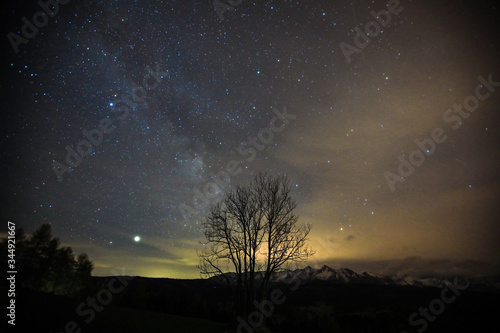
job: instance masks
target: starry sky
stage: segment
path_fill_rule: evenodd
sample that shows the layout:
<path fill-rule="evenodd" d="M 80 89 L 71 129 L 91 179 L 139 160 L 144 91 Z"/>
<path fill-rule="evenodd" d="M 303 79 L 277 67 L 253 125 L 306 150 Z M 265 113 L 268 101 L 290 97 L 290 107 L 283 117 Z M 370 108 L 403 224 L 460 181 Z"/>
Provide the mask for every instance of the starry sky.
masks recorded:
<path fill-rule="evenodd" d="M 217 198 L 236 184 L 246 184 L 259 170 L 289 176 L 301 223 L 312 223 L 310 244 L 318 253 L 304 265 L 342 267 L 391 275 L 442 276 L 499 274 L 500 194 L 498 169 L 500 160 L 500 71 L 499 8 L 494 1 L 365 1 L 234 1 L 215 10 L 212 1 L 115 1 L 72 1 L 60 5 L 55 15 L 35 16 L 41 23 L 36 32 L 22 26 L 33 21 L 33 15 L 42 10 L 36 1 L 8 2 L 2 9 L 1 87 L 2 223 L 13 221 L 30 234 L 43 223 L 51 223 L 54 235 L 76 252 L 87 252 L 95 266 L 94 275 L 128 274 L 152 277 L 199 278 L 196 251 L 204 237 L 200 222 Z M 374 24 L 378 12 L 391 9 L 391 18 L 379 14 L 380 25 Z"/>

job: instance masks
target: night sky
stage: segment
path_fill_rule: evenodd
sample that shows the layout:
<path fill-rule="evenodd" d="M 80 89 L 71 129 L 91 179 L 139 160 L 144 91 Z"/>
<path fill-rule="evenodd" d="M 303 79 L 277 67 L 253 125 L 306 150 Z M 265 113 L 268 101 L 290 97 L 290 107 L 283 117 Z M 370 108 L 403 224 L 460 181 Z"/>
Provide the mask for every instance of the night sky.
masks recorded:
<path fill-rule="evenodd" d="M 33 23 L 33 15 L 43 9 L 33 0 L 2 5 L 2 120 L 2 224 L 12 220 L 30 234 L 43 223 L 51 223 L 54 235 L 76 252 L 87 252 L 95 265 L 94 275 L 128 274 L 152 277 L 199 278 L 196 253 L 204 236 L 200 222 L 219 195 L 238 184 L 246 184 L 259 170 L 289 176 L 301 223 L 313 223 L 310 244 L 318 253 L 304 265 L 346 267 L 359 271 L 424 276 L 488 275 L 500 273 L 499 247 L 500 225 L 500 116 L 500 7 L 493 1 L 389 1 L 315 1 L 233 1 L 234 9 L 217 13 L 211 1 L 74 1 L 59 5 L 59 9 L 46 23 L 22 42 L 23 16 Z M 392 15 L 378 17 L 386 26 L 369 24 L 372 36 L 354 38 L 375 18 L 370 12 L 391 9 Z M 8 38 L 10 31 L 19 38 L 15 48 Z"/>

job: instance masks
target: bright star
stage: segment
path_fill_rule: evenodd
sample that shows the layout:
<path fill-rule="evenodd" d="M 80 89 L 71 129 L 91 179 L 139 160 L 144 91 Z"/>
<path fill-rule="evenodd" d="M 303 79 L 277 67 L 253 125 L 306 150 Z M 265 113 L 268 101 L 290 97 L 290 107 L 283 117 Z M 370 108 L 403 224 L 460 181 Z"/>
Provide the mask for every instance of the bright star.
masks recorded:
<path fill-rule="evenodd" d="M 139 237 L 141 236 L 135 236 L 134 239 L 135 242 L 139 242 L 141 238 Z"/>

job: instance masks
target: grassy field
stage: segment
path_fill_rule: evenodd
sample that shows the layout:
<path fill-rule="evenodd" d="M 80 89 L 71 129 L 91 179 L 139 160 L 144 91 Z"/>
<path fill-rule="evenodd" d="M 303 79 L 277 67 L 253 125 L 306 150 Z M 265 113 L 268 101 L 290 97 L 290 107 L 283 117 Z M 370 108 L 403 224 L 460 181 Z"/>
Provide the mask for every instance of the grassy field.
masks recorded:
<path fill-rule="evenodd" d="M 235 332 L 237 328 L 223 322 L 231 322 L 231 310 L 214 301 L 217 297 L 221 299 L 225 298 L 221 290 L 208 288 L 204 292 L 204 298 L 197 294 L 196 284 L 179 281 L 163 281 L 165 287 L 158 286 L 162 281 L 152 280 L 137 281 L 142 282 L 121 293 L 122 299 L 117 298 L 97 311 L 91 311 L 87 298 L 83 296 L 74 300 L 64 297 L 30 291 L 16 291 L 16 332 L 74 333 L 145 332 Z M 375 285 L 349 285 L 310 283 L 294 291 L 287 291 L 287 286 L 281 285 L 271 286 L 285 291 L 286 302 L 275 307 L 266 324 L 268 328 L 274 332 L 290 333 L 315 332 L 344 333 L 362 332 L 381 333 L 406 331 L 413 333 L 420 331 L 421 326 L 415 327 L 409 321 L 409 316 L 421 307 L 426 307 L 441 295 L 441 289 Z M 435 316 L 434 321 L 428 323 L 425 333 L 494 332 L 499 331 L 500 326 L 495 319 L 499 314 L 498 293 L 471 290 L 462 292 L 455 302 L 446 305 L 444 312 Z M 150 293 L 147 284 L 152 284 L 157 293 Z M 85 305 L 86 314 L 76 311 Z M 91 319 L 90 312 L 95 312 L 95 318 Z M 263 331 L 261 326 L 254 333 Z"/>
<path fill-rule="evenodd" d="M 15 331 L 25 331 L 29 330 L 39 332 L 58 333 L 62 332 L 81 333 L 87 332 L 102 333 L 118 332 L 122 333 L 173 332 L 232 332 L 232 328 L 225 324 L 202 319 L 174 315 L 108 304 L 101 312 L 95 312 L 95 319 L 88 323 L 84 321 L 88 316 L 79 316 L 75 311 L 82 300 L 76 301 L 62 297 L 28 291 L 21 291 L 16 298 L 17 307 Z M 67 322 L 74 322 L 77 326 L 66 330 Z"/>
<path fill-rule="evenodd" d="M 227 325 L 196 318 L 192 318 L 142 310 L 115 306 L 110 305 L 99 314 L 93 322 L 88 325 L 88 330 L 81 330 L 83 331 L 94 332 L 98 333 L 103 332 L 161 332 L 191 332 L 195 333 L 224 332 L 228 332 L 232 331 Z"/>

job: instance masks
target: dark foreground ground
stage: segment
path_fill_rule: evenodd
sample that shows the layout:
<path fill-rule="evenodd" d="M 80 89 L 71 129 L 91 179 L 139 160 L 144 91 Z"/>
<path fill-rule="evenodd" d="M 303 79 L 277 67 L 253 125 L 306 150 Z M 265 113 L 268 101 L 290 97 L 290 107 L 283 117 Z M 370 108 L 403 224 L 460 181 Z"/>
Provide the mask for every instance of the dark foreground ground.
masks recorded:
<path fill-rule="evenodd" d="M 439 309 L 442 289 L 375 285 L 357 285 L 313 283 L 305 285 L 298 285 L 294 291 L 291 285 L 273 285 L 271 290 L 279 290 L 284 293 L 280 298 L 280 304 L 270 304 L 263 310 L 267 317 L 266 330 L 257 324 L 263 316 L 257 309 L 252 318 L 246 318 L 246 327 L 240 326 L 240 332 L 385 332 L 481 332 L 500 332 L 499 309 L 500 292 L 465 289 L 436 316 L 429 312 L 429 320 L 423 315 L 415 315 L 412 326 L 409 320 L 411 314 L 432 305 Z M 110 278 L 94 278 L 95 285 L 89 293 L 75 299 L 23 290 L 19 291 L 16 298 L 17 302 L 16 331 L 31 332 L 74 333 L 89 332 L 237 332 L 238 324 L 233 315 L 231 305 L 226 301 L 227 290 L 203 280 L 181 280 L 136 278 L 129 280 L 126 288 L 112 296 L 111 303 L 104 305 L 97 302 L 95 311 L 86 297 L 96 298 L 99 294 L 104 302 Z"/>

